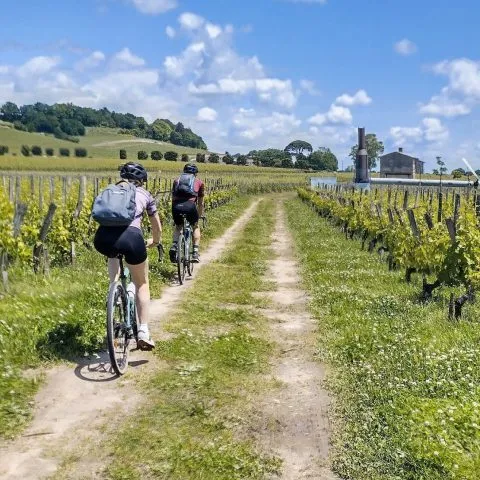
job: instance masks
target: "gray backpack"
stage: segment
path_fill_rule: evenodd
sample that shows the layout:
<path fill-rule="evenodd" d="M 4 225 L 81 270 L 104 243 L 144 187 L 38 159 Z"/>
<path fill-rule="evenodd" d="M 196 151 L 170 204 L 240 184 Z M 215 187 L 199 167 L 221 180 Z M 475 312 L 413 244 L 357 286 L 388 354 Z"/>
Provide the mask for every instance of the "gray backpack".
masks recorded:
<path fill-rule="evenodd" d="M 187 173 L 183 173 L 177 180 L 174 191 L 175 196 L 190 198 L 191 197 L 198 197 L 198 192 L 195 191 L 195 175 Z"/>
<path fill-rule="evenodd" d="M 128 226 L 134 220 L 136 211 L 136 204 L 135 199 L 136 191 L 136 187 L 131 183 L 120 182 L 119 184 L 111 184 L 98 195 L 95 200 L 92 209 L 92 218 L 103 226 Z"/>

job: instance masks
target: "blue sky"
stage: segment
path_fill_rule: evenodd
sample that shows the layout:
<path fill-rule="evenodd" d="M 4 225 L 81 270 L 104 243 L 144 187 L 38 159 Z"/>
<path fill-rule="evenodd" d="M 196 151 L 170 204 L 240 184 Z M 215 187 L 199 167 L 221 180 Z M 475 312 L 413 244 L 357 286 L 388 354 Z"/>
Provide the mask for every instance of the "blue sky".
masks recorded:
<path fill-rule="evenodd" d="M 151 120 L 163 116 L 190 126 L 203 136 L 210 148 L 219 151 L 241 152 L 268 147 L 282 148 L 296 137 L 310 141 L 314 147 L 329 146 L 347 166 L 347 155 L 356 138 L 356 126 L 364 126 L 384 141 L 388 152 L 402 145 L 405 151 L 421 157 L 431 169 L 436 155 L 442 155 L 451 169 L 461 165 L 460 157 L 467 156 L 476 167 L 480 167 L 480 139 L 476 131 L 480 123 L 480 63 L 478 59 L 480 5 L 472 0 L 378 1 L 373 9 L 354 0 L 244 0 L 240 3 L 227 0 L 194 1 L 190 0 L 52 0 L 46 4 L 30 0 L 2 5 L 2 16 L 9 19 L 0 30 L 0 103 L 10 100 L 21 104 L 41 101 L 50 103 L 70 101 L 81 105 L 130 111 Z"/>

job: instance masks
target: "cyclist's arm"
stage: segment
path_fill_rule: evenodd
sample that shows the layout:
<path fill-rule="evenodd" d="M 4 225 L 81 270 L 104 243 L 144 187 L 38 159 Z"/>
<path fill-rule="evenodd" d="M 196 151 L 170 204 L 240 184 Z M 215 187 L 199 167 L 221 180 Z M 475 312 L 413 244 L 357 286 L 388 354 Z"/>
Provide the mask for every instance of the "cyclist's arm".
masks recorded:
<path fill-rule="evenodd" d="M 204 197 L 202 196 L 203 197 L 198 197 L 198 201 L 197 206 L 199 217 L 203 217 L 204 215 Z"/>
<path fill-rule="evenodd" d="M 197 207 L 200 218 L 204 216 L 204 201 L 205 187 L 203 183 L 203 181 L 200 187 L 197 202 Z"/>
<path fill-rule="evenodd" d="M 152 240 L 154 245 L 157 245 L 161 243 L 162 233 L 162 228 L 160 219 L 158 213 L 153 214 L 155 215 L 149 216 L 149 218 L 152 228 Z"/>

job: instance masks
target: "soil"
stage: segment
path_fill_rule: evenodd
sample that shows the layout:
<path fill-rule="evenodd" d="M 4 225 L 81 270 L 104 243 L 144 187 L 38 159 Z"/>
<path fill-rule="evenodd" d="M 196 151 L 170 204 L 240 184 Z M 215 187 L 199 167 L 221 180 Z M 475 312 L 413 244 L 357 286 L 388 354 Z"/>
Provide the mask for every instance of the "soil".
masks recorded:
<path fill-rule="evenodd" d="M 118 379 L 111 370 L 107 352 L 78 360 L 77 364 L 60 365 L 46 371 L 45 382 L 36 396 L 33 420 L 22 436 L 11 442 L 4 442 L 0 446 L 0 479 L 5 480 L 16 480 L 43 479 L 54 475 L 63 461 L 74 456 L 77 464 L 76 472 L 70 472 L 67 478 L 95 478 L 102 468 L 101 457 L 82 462 L 81 453 L 83 445 L 98 444 L 100 449 L 106 425 L 131 413 L 141 406 L 142 396 L 136 385 L 137 375 L 148 375 L 154 367 L 161 368 L 160 361 L 150 353 L 137 351 L 132 353 L 128 375 Z M 165 338 L 166 334 L 162 330 L 162 322 L 176 306 L 184 292 L 192 286 L 194 277 L 202 267 L 218 258 L 234 242 L 235 238 L 252 216 L 258 204 L 256 200 L 223 235 L 211 243 L 201 256 L 201 263 L 197 265 L 193 277 L 182 286 L 175 284 L 164 289 L 160 298 L 152 300 L 149 326 L 153 338 Z"/>

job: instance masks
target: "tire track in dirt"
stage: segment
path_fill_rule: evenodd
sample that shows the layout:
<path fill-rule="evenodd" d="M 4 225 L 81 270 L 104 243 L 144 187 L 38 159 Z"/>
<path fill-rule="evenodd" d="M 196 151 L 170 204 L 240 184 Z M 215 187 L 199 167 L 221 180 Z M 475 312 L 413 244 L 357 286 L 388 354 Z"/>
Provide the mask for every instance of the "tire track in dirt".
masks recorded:
<path fill-rule="evenodd" d="M 328 411 L 330 401 L 327 391 L 320 386 L 325 376 L 325 367 L 314 359 L 316 348 L 316 320 L 308 313 L 308 297 L 302 288 L 298 264 L 293 254 L 294 250 L 293 240 L 286 225 L 284 205 L 281 199 L 278 203 L 277 217 L 272 246 L 276 257 L 269 262 L 269 280 L 275 281 L 276 287 L 273 291 L 264 294 L 272 301 L 272 307 L 262 313 L 270 319 L 270 337 L 274 338 L 280 349 L 280 356 L 272 361 L 272 376 L 281 382 L 281 387 L 259 400 L 259 415 L 261 427 L 257 430 L 256 437 L 263 446 L 283 459 L 283 468 L 280 478 L 284 480 L 301 480 L 305 479 L 332 480 L 337 478 L 329 468 L 327 462 L 329 447 L 329 433 L 330 429 Z"/>
<path fill-rule="evenodd" d="M 80 360 L 76 367 L 69 365 L 60 365 L 46 371 L 46 379 L 35 399 L 35 407 L 31 424 L 18 439 L 0 444 L 0 479 L 5 480 L 34 480 L 47 478 L 55 474 L 64 458 L 71 456 L 79 468 L 67 478 L 96 478 L 103 465 L 95 458 L 82 458 L 82 445 L 88 442 L 101 448 L 103 426 L 133 413 L 141 404 L 143 398 L 136 385 L 137 375 L 148 375 L 154 367 L 162 368 L 160 362 L 154 355 L 139 351 L 133 352 L 130 363 L 132 372 L 119 380 L 111 372 L 107 352 Z M 162 321 L 178 304 L 184 292 L 193 286 L 193 277 L 182 286 L 175 284 L 164 289 L 160 298 L 152 300 L 150 314 L 150 330 L 154 338 L 163 338 L 166 334 L 162 330 Z M 223 235 L 212 242 L 202 255 L 202 263 L 196 266 L 196 273 L 204 266 L 220 257 L 231 244 L 253 215 L 260 200 L 255 200 Z"/>

